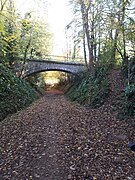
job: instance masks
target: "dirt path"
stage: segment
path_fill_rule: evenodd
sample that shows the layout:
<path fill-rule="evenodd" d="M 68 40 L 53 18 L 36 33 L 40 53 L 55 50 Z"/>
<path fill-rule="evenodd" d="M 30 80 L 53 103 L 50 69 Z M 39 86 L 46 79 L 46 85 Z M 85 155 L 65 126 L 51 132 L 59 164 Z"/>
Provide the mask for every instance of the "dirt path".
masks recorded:
<path fill-rule="evenodd" d="M 135 180 L 135 153 L 129 150 L 127 146 L 129 140 L 134 139 L 135 131 L 130 125 L 123 121 L 117 121 L 112 112 L 111 105 L 105 105 L 98 109 L 94 110 L 89 110 L 74 103 L 72 103 L 66 100 L 63 95 L 48 94 L 35 102 L 32 106 L 6 119 L 8 120 L 0 123 L 0 180 L 65 180 L 69 179 L 74 180 L 108 180 Z"/>

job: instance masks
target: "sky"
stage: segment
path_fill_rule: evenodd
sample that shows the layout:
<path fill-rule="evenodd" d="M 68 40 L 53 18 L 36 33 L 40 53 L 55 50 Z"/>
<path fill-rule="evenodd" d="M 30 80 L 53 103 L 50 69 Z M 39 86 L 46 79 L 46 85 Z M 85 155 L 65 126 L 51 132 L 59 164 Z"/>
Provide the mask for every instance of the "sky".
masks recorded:
<path fill-rule="evenodd" d="M 72 17 L 71 13 L 70 8 L 68 5 L 68 0 L 60 0 L 58 1 L 54 0 L 50 0 L 50 8 L 48 8 L 49 10 L 49 21 L 51 25 L 52 31 L 54 32 L 55 36 L 55 42 L 54 46 L 56 50 L 61 51 L 61 52 L 65 50 L 66 42 L 65 33 L 65 29 L 66 25 L 70 23 L 72 21 Z M 60 53 L 59 51 L 58 53 Z"/>
<path fill-rule="evenodd" d="M 40 16 L 48 21 L 50 28 L 51 31 L 54 35 L 54 41 L 53 50 L 52 54 L 57 55 L 62 55 L 66 49 L 66 44 L 65 29 L 66 25 L 70 23 L 72 20 L 72 15 L 70 6 L 68 4 L 68 0 L 48 0 L 47 6 L 47 8 L 45 3 L 41 3 L 41 5 L 38 4 L 39 0 L 15 0 L 17 11 L 21 13 L 22 15 L 31 10 L 33 10 L 37 12 L 38 14 L 40 11 Z"/>

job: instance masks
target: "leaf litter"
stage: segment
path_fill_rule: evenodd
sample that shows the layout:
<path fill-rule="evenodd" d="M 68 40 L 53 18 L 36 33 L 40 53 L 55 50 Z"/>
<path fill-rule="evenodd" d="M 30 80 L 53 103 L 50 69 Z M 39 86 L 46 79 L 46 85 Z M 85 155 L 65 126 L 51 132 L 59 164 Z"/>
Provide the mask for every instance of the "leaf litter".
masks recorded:
<path fill-rule="evenodd" d="M 119 121 L 116 117 L 116 113 L 112 110 L 113 108 L 111 103 L 112 99 L 108 100 L 108 102 L 101 107 L 96 109 L 89 109 L 72 102 L 70 102 L 62 95 L 47 94 L 47 95 L 38 100 L 28 108 L 8 118 L 0 123 L 0 179 L 3 180 L 76 180 L 135 180 L 135 153 L 128 148 L 128 142 L 131 140 L 135 140 L 134 138 L 135 128 L 125 121 Z M 116 78 L 113 78 L 115 85 Z"/>

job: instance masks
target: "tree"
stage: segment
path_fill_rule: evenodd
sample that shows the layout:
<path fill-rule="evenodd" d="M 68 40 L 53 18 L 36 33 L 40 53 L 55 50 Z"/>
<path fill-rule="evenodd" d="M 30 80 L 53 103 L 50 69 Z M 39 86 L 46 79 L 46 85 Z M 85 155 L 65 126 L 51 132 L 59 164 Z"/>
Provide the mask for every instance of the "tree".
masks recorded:
<path fill-rule="evenodd" d="M 16 11 L 14 5 L 14 1 L 10 0 L 4 0 L 6 1 L 1 1 L 1 10 L 0 17 L 1 15 L 0 28 L 1 37 L 0 42 L 1 53 L 0 55 L 6 64 L 10 66 L 11 67 L 16 60 L 18 56 L 18 30 L 16 26 L 16 20 L 17 16 L 16 15 Z"/>
<path fill-rule="evenodd" d="M 84 55 L 86 65 L 87 63 L 86 56 L 87 58 L 86 51 L 86 40 L 87 42 L 88 56 L 89 68 L 91 69 L 93 68 L 94 54 L 93 56 L 94 45 L 93 47 L 94 41 L 93 43 L 94 39 L 93 28 L 93 22 L 91 27 L 90 28 L 89 19 L 89 11 L 91 7 L 91 2 L 89 1 L 80 0 L 75 2 L 75 4 L 76 2 L 79 6 L 82 17 L 83 37 L 83 41 Z"/>
<path fill-rule="evenodd" d="M 42 20 L 42 23 L 39 19 L 35 21 L 34 18 L 34 16 L 32 16 L 32 13 L 28 13 L 24 16 L 26 17 L 20 21 L 21 25 L 20 40 L 20 55 L 21 55 L 23 59 L 23 63 L 20 75 L 21 77 L 22 73 L 22 72 L 25 67 L 25 65 L 27 58 L 31 59 L 32 58 L 42 57 L 49 53 L 51 50 L 51 45 L 52 43 L 51 38 L 52 36 L 50 32 L 49 33 L 48 25 L 44 22 Z"/>
<path fill-rule="evenodd" d="M 98 62 L 103 61 L 108 63 L 114 65 L 117 63 L 118 53 L 119 53 L 121 57 L 123 62 L 128 63 L 127 61 L 127 57 L 129 52 L 126 47 L 129 44 L 129 46 L 133 46 L 133 40 L 132 42 L 128 43 L 127 38 L 129 37 L 129 31 L 131 32 L 130 37 L 132 36 L 133 38 L 133 34 L 129 27 L 129 18 L 131 23 L 132 20 L 132 28 L 133 26 L 133 22 L 131 17 L 128 17 L 129 11 L 130 8 L 134 11 L 134 7 L 133 9 L 131 8 L 132 4 L 130 0 L 98 0 L 94 1 L 90 0 L 91 1 L 85 0 L 76 0 L 74 1 L 75 2 L 71 1 L 69 2 L 74 5 L 73 8 L 75 14 L 78 14 L 78 11 L 81 12 L 82 28 L 83 35 L 82 37 L 83 41 L 82 41 L 84 52 L 84 57 L 86 64 L 87 62 L 87 56 L 89 63 L 90 67 L 91 67 L 97 64 Z"/>

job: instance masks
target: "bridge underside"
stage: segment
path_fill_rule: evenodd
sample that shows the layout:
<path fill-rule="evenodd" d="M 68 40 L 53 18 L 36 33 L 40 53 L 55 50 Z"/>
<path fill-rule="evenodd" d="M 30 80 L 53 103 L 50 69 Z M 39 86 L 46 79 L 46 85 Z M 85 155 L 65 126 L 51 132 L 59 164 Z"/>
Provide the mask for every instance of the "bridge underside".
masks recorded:
<path fill-rule="evenodd" d="M 75 73 L 70 71 L 58 69 L 46 69 L 44 70 L 37 71 L 31 72 L 25 72 L 22 76 L 22 78 L 25 78 L 33 75 L 39 73 L 50 71 L 58 71 L 67 73 L 71 74 L 75 76 L 79 76 L 78 73 Z"/>

